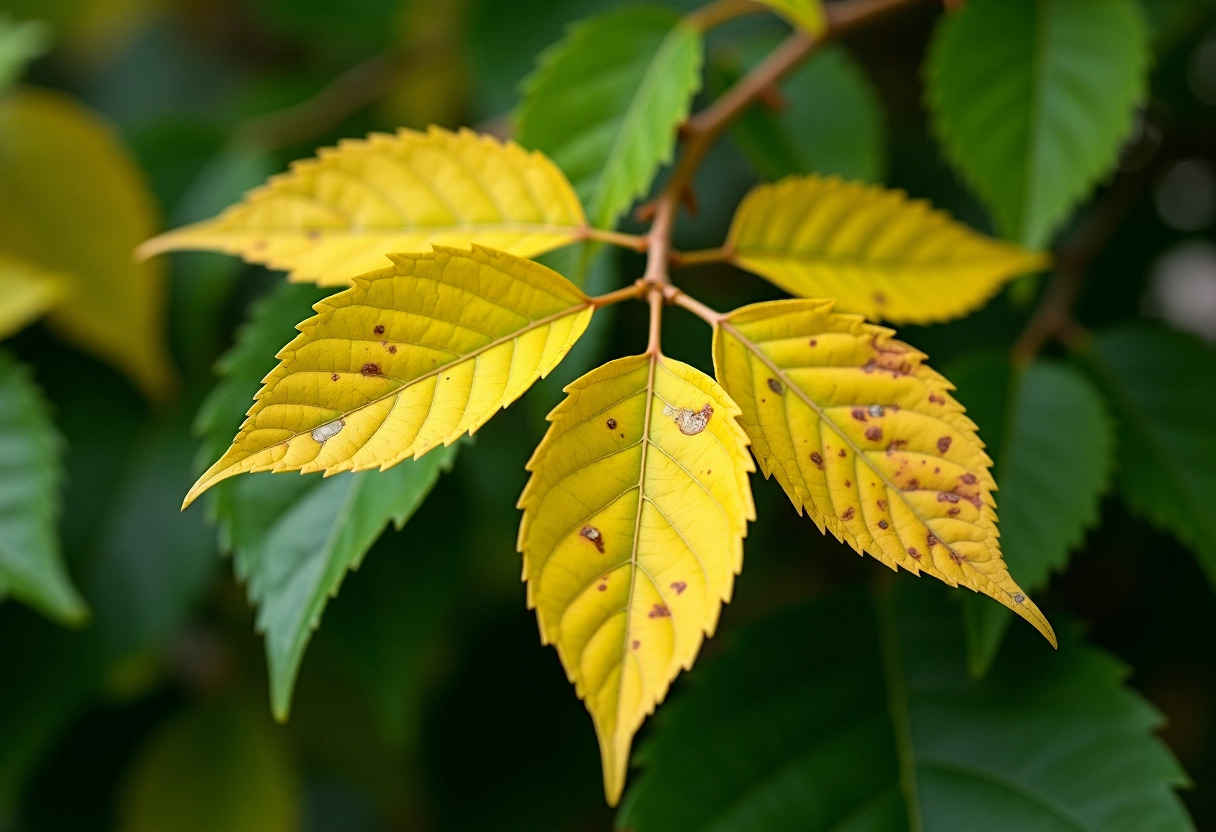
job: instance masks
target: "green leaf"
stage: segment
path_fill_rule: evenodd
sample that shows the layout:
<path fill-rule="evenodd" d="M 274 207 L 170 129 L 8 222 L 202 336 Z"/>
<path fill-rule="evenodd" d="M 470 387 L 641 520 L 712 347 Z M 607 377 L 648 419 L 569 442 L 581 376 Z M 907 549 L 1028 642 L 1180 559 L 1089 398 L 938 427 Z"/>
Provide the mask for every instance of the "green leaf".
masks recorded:
<path fill-rule="evenodd" d="M 844 49 L 829 45 L 792 73 L 781 85 L 781 100 L 776 111 L 762 107 L 749 108 L 732 128 L 732 138 L 761 178 L 772 181 L 794 174 L 820 173 L 838 175 L 847 179 L 877 182 L 881 179 L 885 153 L 885 134 L 880 103 L 864 72 Z M 744 48 L 748 66 L 768 51 Z M 734 71 L 732 81 L 741 73 Z"/>
<path fill-rule="evenodd" d="M 1062 633 L 1060 652 L 1052 654 L 1028 632 L 1016 632 L 988 682 L 973 682 L 967 677 L 962 639 L 955 622 L 940 613 L 944 595 L 930 585 L 900 583 L 900 591 L 872 602 L 861 595 L 841 594 L 761 620 L 741 635 L 737 646 L 706 663 L 664 710 L 650 742 L 637 756 L 644 769 L 617 817 L 620 829 L 724 832 L 940 830 L 1136 832 L 1193 828 L 1173 788 L 1187 783 L 1184 773 L 1152 731 L 1162 720 L 1147 703 L 1121 684 L 1127 671 L 1111 657 L 1082 643 L 1072 627 Z"/>
<path fill-rule="evenodd" d="M 813 35 L 817 35 L 822 32 L 826 24 L 826 16 L 820 0 L 757 0 L 786 19 L 794 26 L 800 28 Z"/>
<path fill-rule="evenodd" d="M 523 84 L 523 98 L 518 114 L 517 141 L 527 148 L 545 151 L 569 176 L 584 204 L 589 221 L 596 226 L 610 229 L 637 198 L 646 194 L 660 167 L 671 160 L 680 124 L 685 120 L 700 83 L 702 40 L 700 32 L 682 23 L 676 14 L 657 8 L 637 7 L 610 12 L 572 26 L 565 39 L 542 54 L 537 69 Z"/>
<path fill-rule="evenodd" d="M 1039 360 L 1017 373 L 1002 354 L 986 354 L 962 361 L 949 374 L 970 417 L 976 422 L 995 462 L 1002 548 L 1009 567 L 1027 591 L 1036 592 L 1046 585 L 1051 572 L 1065 568 L 1070 552 L 1081 543 L 1085 531 L 1097 523 L 1101 497 L 1109 484 L 1114 460 L 1114 430 L 1100 395 L 1083 375 L 1059 362 Z M 995 659 L 1012 617 L 1005 609 L 971 596 L 962 598 L 970 671 L 979 677 L 986 673 Z"/>
<path fill-rule="evenodd" d="M 282 735 L 254 709 L 235 703 L 218 703 L 198 707 L 175 717 L 155 732 L 137 758 L 126 787 L 118 827 L 121 832 L 166 832 L 296 832 L 300 827 L 300 785 Z"/>
<path fill-rule="evenodd" d="M 0 352 L 0 599 L 9 594 L 64 623 L 80 623 L 89 612 L 70 580 L 62 558 L 56 527 L 61 469 L 61 440 L 51 421 L 41 394 L 29 377 L 28 371 L 7 355 Z"/>
<path fill-rule="evenodd" d="M 1002 234 L 1032 248 L 1044 247 L 1075 206 L 1114 165 L 1122 143 L 1132 129 L 1135 108 L 1145 96 L 1149 51 L 1148 33 L 1134 0 L 969 0 L 962 9 L 945 17 L 933 40 L 927 66 L 927 94 L 935 129 L 948 155 L 985 202 Z"/>
<path fill-rule="evenodd" d="M 1144 325 L 1128 325 L 1099 333 L 1084 357 L 1106 393 L 1118 422 L 1120 485 L 1123 498 L 1129 506 L 1175 536 L 1193 550 L 1211 581 L 1216 585 L 1216 472 L 1216 434 L 1211 425 L 1213 393 L 1216 389 L 1216 351 L 1188 335 Z"/>
<path fill-rule="evenodd" d="M 265 635 L 273 712 L 280 721 L 288 717 L 294 684 L 308 643 L 330 597 L 336 594 L 348 569 L 355 569 L 391 520 L 399 529 L 420 505 L 443 471 L 449 469 L 456 452 L 455 444 L 384 471 L 346 473 L 327 478 L 264 474 L 241 477 L 221 484 L 216 505 L 224 546 L 233 552 L 236 572 L 248 585 L 249 599 L 258 606 L 257 628 Z M 314 288 L 283 285 L 257 306 L 252 319 L 222 363 L 223 379 L 200 411 L 200 423 L 210 447 L 223 447 L 261 379 L 274 365 L 275 345 L 281 345 L 293 323 L 308 317 L 307 303 L 318 296 Z"/>
<path fill-rule="evenodd" d="M 5 14 L 0 14 L 0 91 L 22 76 L 27 64 L 44 54 L 49 49 L 51 39 L 49 27 L 38 21 L 17 21 Z"/>

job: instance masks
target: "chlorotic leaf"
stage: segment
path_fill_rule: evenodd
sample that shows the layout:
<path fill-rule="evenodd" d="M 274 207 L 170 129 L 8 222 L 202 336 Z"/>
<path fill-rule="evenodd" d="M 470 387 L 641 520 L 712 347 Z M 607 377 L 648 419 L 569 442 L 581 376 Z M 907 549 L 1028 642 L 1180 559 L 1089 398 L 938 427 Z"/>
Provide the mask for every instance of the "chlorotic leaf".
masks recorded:
<path fill-rule="evenodd" d="M 686 365 L 654 353 L 611 361 L 567 386 L 568 397 L 550 415 L 551 427 L 527 466 L 533 474 L 518 503 L 524 512 L 519 537 L 530 606 L 536 609 L 543 642 L 555 644 L 567 674 L 592 716 L 600 744 L 607 800 L 615 806 L 623 787 L 633 735 L 663 697 L 677 672 L 691 667 L 704 636 L 713 634 L 722 602 L 728 601 L 742 562 L 742 542 L 754 513 L 747 474 L 752 468 L 736 406 L 711 378 Z"/>
<path fill-rule="evenodd" d="M 215 507 L 225 546 L 233 552 L 235 569 L 248 586 L 249 599 L 258 606 L 257 626 L 265 635 L 272 706 L 277 719 L 287 719 L 292 692 L 308 644 L 330 597 L 336 596 L 347 571 L 355 568 L 391 521 L 399 529 L 419 507 L 443 471 L 450 467 L 456 452 L 455 444 L 417 461 L 408 461 L 383 472 L 348 473 L 325 479 L 263 476 L 239 478 L 217 485 Z M 209 447 L 224 448 L 250 394 L 271 367 L 274 346 L 315 298 L 315 287 L 284 284 L 258 305 L 234 348 L 221 360 L 224 376 L 200 411 L 199 425 L 206 433 Z"/>
<path fill-rule="evenodd" d="M 159 832 L 170 828 L 180 832 L 292 832 L 301 828 L 300 809 L 302 786 L 284 737 L 266 718 L 244 704 L 221 702 L 196 706 L 173 717 L 154 733 L 136 758 L 124 788 L 116 829 L 122 832 Z"/>
<path fill-rule="evenodd" d="M 994 473 L 1000 486 L 1001 546 L 1007 565 L 1029 592 L 1044 588 L 1051 573 L 1066 566 L 1071 550 L 1081 544 L 1085 531 L 1098 522 L 1101 496 L 1109 485 L 1114 461 L 1114 434 L 1102 397 L 1082 374 L 1062 363 L 1039 359 L 1023 370 L 1014 370 L 1004 354 L 985 354 L 961 361 L 950 373 L 970 416 L 978 425 L 996 462 Z M 1012 617 L 1006 611 L 973 595 L 963 599 L 969 661 L 972 673 L 983 676 L 994 661 Z"/>
<path fill-rule="evenodd" d="M 860 317 L 832 312 L 832 302 L 792 300 L 756 304 L 733 312 L 718 323 L 714 338 L 714 361 L 718 380 L 743 411 L 740 418 L 764 475 L 774 475 L 799 511 L 807 510 L 818 527 L 895 570 L 899 567 L 990 596 L 1034 625 L 1054 646 L 1056 638 L 1048 621 L 1008 573 L 999 545 L 990 461 L 971 421 L 950 394 L 954 386 L 923 363 L 925 355 L 891 337 L 891 330 L 864 323 Z"/>
<path fill-rule="evenodd" d="M 745 197 L 734 216 L 726 247 L 727 256 L 737 265 L 762 276 L 792 294 L 803 297 L 837 298 L 840 310 L 900 323 L 932 323 L 959 317 L 981 306 L 1012 277 L 1045 267 L 1046 257 L 980 235 L 924 202 L 907 199 L 902 192 L 817 176 L 791 177 L 771 185 L 760 185 Z"/>
<path fill-rule="evenodd" d="M 1175 790 L 1188 784 L 1187 777 L 1164 743 L 1152 734 L 1164 721 L 1151 705 L 1124 682 L 1128 670 L 1107 654 L 1082 642 L 1074 625 L 1064 630 L 1060 653 L 1047 656 L 1024 632 L 1015 635 L 990 681 L 976 682 L 967 677 L 961 636 L 933 586 L 901 584 L 893 596 L 871 600 L 859 593 L 842 593 L 776 613 L 744 628 L 732 648 L 708 660 L 664 709 L 636 760 L 642 767 L 618 814 L 617 828 L 646 832 L 729 830 L 798 830 L 802 832 L 898 832 L 932 830 L 1136 832 L 1195 828 Z"/>
<path fill-rule="evenodd" d="M 27 261 L 0 254 L 0 338 L 8 337 L 45 314 L 62 300 L 65 293 L 66 280 L 60 275 L 49 272 Z"/>
<path fill-rule="evenodd" d="M 351 276 L 382 267 L 386 253 L 427 251 L 431 244 L 457 246 L 484 245 L 528 258 L 580 239 L 585 231 L 585 219 L 578 199 L 562 172 L 543 155 L 466 130 L 453 133 L 432 126 L 426 134 L 403 129 L 395 135 L 373 134 L 365 140 L 346 140 L 336 148 L 322 150 L 316 158 L 295 162 L 290 172 L 275 177 L 216 218 L 172 231 L 148 241 L 139 249 L 143 257 L 180 249 L 218 250 L 288 272 L 291 280 L 329 286 L 348 285 Z"/>
<path fill-rule="evenodd" d="M 9 594 L 62 622 L 78 624 L 87 614 L 87 608 L 70 581 L 61 555 L 56 525 L 61 458 L 61 441 L 51 422 L 41 395 L 29 378 L 26 370 L 4 354 L 0 352 L 0 599 Z"/>
<path fill-rule="evenodd" d="M 524 83 L 523 100 L 518 113 L 517 138 L 522 145 L 548 153 L 570 177 L 583 200 L 592 225 L 611 228 L 636 199 L 647 192 L 660 167 L 672 159 L 679 125 L 687 118 L 694 94 L 699 90 L 703 47 L 701 33 L 668 10 L 646 7 L 634 7 L 611 12 L 574 26 L 565 39 L 543 54 L 536 70 Z"/>
<path fill-rule="evenodd" d="M 1212 583 L 1216 586 L 1216 515 L 1209 509 L 1216 501 L 1216 437 L 1208 420 L 1216 383 L 1216 352 L 1191 336 L 1141 325 L 1116 328 L 1100 333 L 1083 356 L 1109 401 L 1118 423 L 1119 486 L 1126 504 L 1167 530 L 1192 549 Z"/>
<path fill-rule="evenodd" d="M 1150 50 L 1148 32 L 1134 0 L 1059 0 L 1050 3 L 1027 0 L 970 0 L 957 13 L 945 16 L 934 38 L 927 65 L 927 95 L 934 126 L 948 155 L 986 203 L 1001 233 L 1034 249 L 1046 245 L 1072 208 L 1115 163 L 1121 146 L 1133 127 L 1135 109 L 1145 95 Z"/>
<path fill-rule="evenodd" d="M 149 395 L 162 396 L 172 384 L 172 373 L 162 334 L 164 275 L 159 265 L 133 263 L 130 251 L 155 228 L 152 198 L 136 165 L 105 123 L 72 99 L 56 92 L 29 90 L 16 91 L 0 99 L 0 252 L 66 278 L 65 299 L 50 313 L 49 322 L 60 333 L 124 371 Z"/>
<path fill-rule="evenodd" d="M 870 182 L 878 182 L 885 162 L 885 134 L 881 103 L 861 67 L 840 46 L 826 46 L 793 71 L 781 84 L 782 105 L 777 112 L 764 107 L 752 107 L 741 115 L 732 128 L 731 137 L 761 178 L 771 181 L 791 175 L 817 173 Z M 767 53 L 774 45 L 766 39 L 758 42 L 768 48 L 754 56 Z M 753 57 L 753 49 L 743 47 L 744 57 Z M 740 76 L 731 72 L 731 82 Z"/>
<path fill-rule="evenodd" d="M 300 334 L 279 353 L 281 363 L 267 378 L 231 448 L 199 480 L 186 497 L 185 506 L 217 482 L 242 472 L 297 470 L 303 472 L 385 469 L 474 431 L 552 370 L 584 331 L 593 313 L 593 302 L 565 278 L 536 263 L 479 246 L 470 251 L 440 247 L 430 254 L 392 255 L 392 266 L 354 278 L 353 286 L 317 304 L 317 315 L 299 325 Z"/>
<path fill-rule="evenodd" d="M 820 0 L 758 0 L 761 4 L 768 7 L 785 18 L 793 25 L 813 35 L 818 35 L 823 31 L 826 25 L 826 17 Z"/>

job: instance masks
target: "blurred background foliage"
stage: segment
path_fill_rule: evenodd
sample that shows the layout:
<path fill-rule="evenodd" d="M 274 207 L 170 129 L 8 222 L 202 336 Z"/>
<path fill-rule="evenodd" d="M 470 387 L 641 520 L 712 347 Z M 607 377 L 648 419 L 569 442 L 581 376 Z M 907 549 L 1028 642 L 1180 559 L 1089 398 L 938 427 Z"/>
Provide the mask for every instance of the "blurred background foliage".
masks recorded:
<path fill-rule="evenodd" d="M 46 453 L 63 453 L 58 527 L 65 565 L 83 600 L 65 582 L 56 597 L 38 604 L 50 618 L 11 600 L 0 604 L 0 830 L 603 830 L 615 822 L 603 803 L 593 729 L 525 606 L 515 539 L 525 463 L 564 384 L 606 358 L 641 350 L 645 312 L 617 307 L 598 317 L 593 336 L 532 392 L 448 456 L 429 497 L 401 531 L 389 528 L 342 584 L 298 669 L 291 718 L 284 726 L 272 720 L 269 691 L 284 713 L 302 645 L 265 646 L 254 624 L 277 636 L 271 605 L 254 610 L 233 571 L 250 580 L 249 593 L 272 593 L 287 576 L 259 555 L 272 544 L 313 559 L 323 542 L 275 528 L 291 500 L 308 500 L 322 515 L 354 486 L 291 478 L 253 496 L 231 489 L 218 497 L 245 507 L 248 523 L 229 515 L 218 531 L 203 508 L 177 513 L 194 474 L 227 439 L 292 324 L 319 295 L 306 287 L 277 288 L 281 276 L 217 255 L 173 255 L 163 296 L 107 334 L 70 321 L 65 310 L 10 337 L 0 374 L 43 395 L 60 438 L 49 437 Z M 151 232 L 209 216 L 317 146 L 400 126 L 464 126 L 508 136 L 521 81 L 570 23 L 615 5 L 591 0 L 4 0 L 0 6 L 0 80 L 60 91 L 109 126 L 132 170 L 110 183 L 84 159 L 80 171 L 59 169 L 53 199 L 80 209 L 41 218 L 28 204 L 0 204 L 0 218 L 43 224 L 47 298 L 57 273 Z M 1139 437 L 1134 422 L 1049 452 L 1057 465 L 1071 452 L 1105 496 L 1095 518 L 1051 490 L 1054 477 L 1034 468 L 998 473 L 1039 496 L 1012 510 L 1053 520 L 1068 512 L 1093 529 L 1069 540 L 1041 528 L 1022 544 L 1042 585 L 1053 570 L 1062 571 L 1035 596 L 1069 636 L 1059 657 L 1031 648 L 1021 632 L 1004 647 L 1001 622 L 968 621 L 973 671 L 1011 661 L 1063 669 L 1084 710 L 1087 679 L 1120 677 L 1106 657 L 1068 665 L 1078 632 L 1131 668 L 1129 683 L 1166 718 L 1160 734 L 1196 786 L 1181 791 L 1198 828 L 1216 828 L 1216 619 L 1210 504 L 1189 505 L 1195 494 L 1213 493 L 1211 468 L 1163 500 L 1137 492 Z M 1105 332 L 1084 364 L 1095 388 L 1180 411 L 1189 435 L 1211 450 L 1213 352 L 1193 339 L 1216 340 L 1216 5 L 1207 0 L 1145 0 L 1151 34 L 1150 92 L 1120 153 L 1119 170 L 1098 188 L 1095 205 L 1120 200 L 1120 213 L 1096 244 L 1075 314 L 1087 327 Z M 758 179 L 817 170 L 904 188 L 986 231 L 993 221 L 943 155 L 925 114 L 922 67 L 941 9 L 928 1 L 849 35 L 803 67 L 784 84 L 785 107 L 755 110 L 711 153 L 697 182 L 699 213 L 682 219 L 675 244 L 683 250 L 716 246 L 740 197 Z M 697 673 L 731 678 L 729 662 L 766 665 L 731 649 L 748 637 L 775 656 L 798 656 L 802 672 L 844 660 L 840 648 L 807 640 L 831 606 L 771 619 L 773 611 L 830 595 L 847 623 L 857 610 L 832 593 L 874 581 L 875 565 L 818 534 L 774 486 L 755 480 L 758 519 L 748 532 L 746 570 L 697 669 L 675 682 L 668 743 L 662 717 L 642 729 L 659 768 L 681 737 L 700 739 L 687 713 L 713 712 Z M 960 395 L 994 448 L 1003 442 L 1052 448 L 1053 430 L 1039 436 L 1002 429 L 1009 363 L 1002 359 L 1029 317 L 1040 286 L 1033 277 L 1016 284 L 972 317 L 936 328 L 903 327 L 903 337 L 960 384 Z M 776 17 L 745 17 L 710 34 L 705 94 L 720 93 L 788 29 Z M 1060 425 L 1102 405 L 1059 378 L 1060 361 L 1041 363 L 1024 383 L 1034 412 L 1058 413 Z M 775 288 L 724 266 L 676 275 L 718 309 L 778 296 Z M 664 802 L 702 799 L 695 777 L 671 762 L 670 789 L 649 777 L 627 798 L 626 815 L 662 817 Z M 688 315 L 667 315 L 664 348 L 672 356 L 709 370 L 708 329 Z M 123 188 L 147 189 L 146 217 L 121 234 L 92 224 Z M 965 617 L 990 614 L 942 587 L 915 587 L 932 598 L 931 626 L 954 635 Z M 235 351 L 223 364 L 226 379 L 217 387 L 216 366 L 250 316 L 277 321 L 259 360 Z M 642 263 L 622 251 L 596 256 L 587 281 L 594 288 L 622 285 L 640 274 Z M 873 661 L 867 626 L 852 630 L 858 662 Z M 1126 486 L 1107 488 L 1116 433 Z M 21 141 L 0 112 L 0 157 Z M 1100 207 L 1085 208 L 1066 222 L 1062 239 Z M 319 606 L 342 575 L 311 589 Z M 405 518 L 415 506 L 407 500 L 385 515 Z M 1148 336 L 1107 325 L 1156 327 Z"/>

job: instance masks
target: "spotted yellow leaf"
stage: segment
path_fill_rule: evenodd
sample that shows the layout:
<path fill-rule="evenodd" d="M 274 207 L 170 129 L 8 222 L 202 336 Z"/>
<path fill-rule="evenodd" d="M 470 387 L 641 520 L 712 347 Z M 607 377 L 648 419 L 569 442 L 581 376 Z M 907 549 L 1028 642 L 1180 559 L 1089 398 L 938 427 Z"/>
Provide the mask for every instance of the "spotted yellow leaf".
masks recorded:
<path fill-rule="evenodd" d="M 718 379 L 742 409 L 741 419 L 763 473 L 774 476 L 801 513 L 804 508 L 819 527 L 894 569 L 900 567 L 991 596 L 1035 626 L 1054 646 L 1056 638 L 1047 620 L 1009 574 L 999 546 L 991 463 L 974 425 L 950 393 L 954 386 L 924 363 L 924 354 L 893 338 L 889 329 L 865 323 L 860 316 L 833 312 L 831 300 L 787 300 L 751 305 L 727 315 L 714 330 L 714 360 Z"/>
<path fill-rule="evenodd" d="M 337 472 L 347 470 L 384 469 L 477 430 L 500 409 L 510 404 L 558 364 L 584 331 L 593 313 L 593 302 L 566 279 L 540 264 L 479 246 L 466 250 L 438 247 L 431 254 L 391 255 L 391 266 L 353 278 L 353 286 L 316 304 L 317 315 L 299 325 L 300 334 L 277 354 L 282 362 L 268 375 L 230 449 L 199 480 L 186 497 L 185 506 L 216 482 L 242 472 L 266 471 Z"/>
<path fill-rule="evenodd" d="M 140 171 L 109 125 L 69 96 L 44 90 L 22 89 L 0 98 L 0 252 L 63 279 L 64 295 L 49 311 L 48 323 L 56 332 L 121 369 L 149 395 L 162 396 L 172 385 L 173 374 L 163 337 L 164 273 L 161 264 L 133 262 L 130 251 L 156 229 L 154 202 Z"/>
<path fill-rule="evenodd" d="M 1044 268 L 1046 256 L 981 235 L 920 200 L 909 200 L 902 192 L 820 176 L 794 177 L 753 189 L 740 204 L 732 223 L 725 251 L 732 263 L 762 276 L 797 297 L 836 298 L 842 311 L 859 313 L 872 320 L 886 320 L 898 323 L 933 323 L 958 317 L 979 308 L 1011 278 Z"/>
<path fill-rule="evenodd" d="M 568 397 L 549 415 L 552 425 L 527 466 L 533 474 L 518 503 L 524 512 L 518 545 L 523 555 L 529 606 L 536 609 L 543 641 L 555 644 L 568 675 L 592 716 L 600 743 L 606 796 L 615 806 L 623 786 L 633 736 L 680 670 L 690 668 L 705 636 L 713 633 L 722 603 L 730 598 L 734 577 L 740 571 L 746 524 L 754 515 L 747 473 L 753 469 L 736 406 L 717 383 L 694 368 L 654 353 L 614 360 L 568 385 Z"/>
<path fill-rule="evenodd" d="M 768 7 L 785 18 L 793 25 L 813 35 L 819 35 L 825 27 L 826 19 L 822 3 L 818 0 L 758 0 L 761 4 Z"/>
<path fill-rule="evenodd" d="M 65 277 L 49 272 L 27 261 L 0 253 L 0 338 L 8 337 L 43 315 L 61 301 L 65 292 Z"/>
<path fill-rule="evenodd" d="M 568 179 L 548 157 L 465 129 L 455 133 L 433 127 L 425 133 L 402 129 L 396 135 L 374 134 L 363 140 L 348 140 L 320 152 L 316 158 L 299 161 L 217 217 L 167 233 L 146 242 L 138 252 L 145 257 L 173 250 L 217 250 L 288 272 L 291 280 L 329 286 L 347 285 L 351 276 L 381 267 L 387 252 L 425 252 L 433 244 L 465 247 L 475 243 L 525 257 L 535 256 L 582 238 L 587 229 L 583 210 Z"/>

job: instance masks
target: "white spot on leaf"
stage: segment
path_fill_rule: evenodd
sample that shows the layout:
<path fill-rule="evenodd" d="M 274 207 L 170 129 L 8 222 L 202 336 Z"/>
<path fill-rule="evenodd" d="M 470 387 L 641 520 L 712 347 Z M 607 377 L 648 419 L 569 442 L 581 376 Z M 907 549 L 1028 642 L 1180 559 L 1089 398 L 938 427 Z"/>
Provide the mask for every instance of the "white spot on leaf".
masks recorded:
<path fill-rule="evenodd" d="M 339 419 L 320 426 L 314 429 L 311 434 L 312 438 L 318 443 L 322 443 L 336 435 L 344 428 L 344 419 Z"/>

